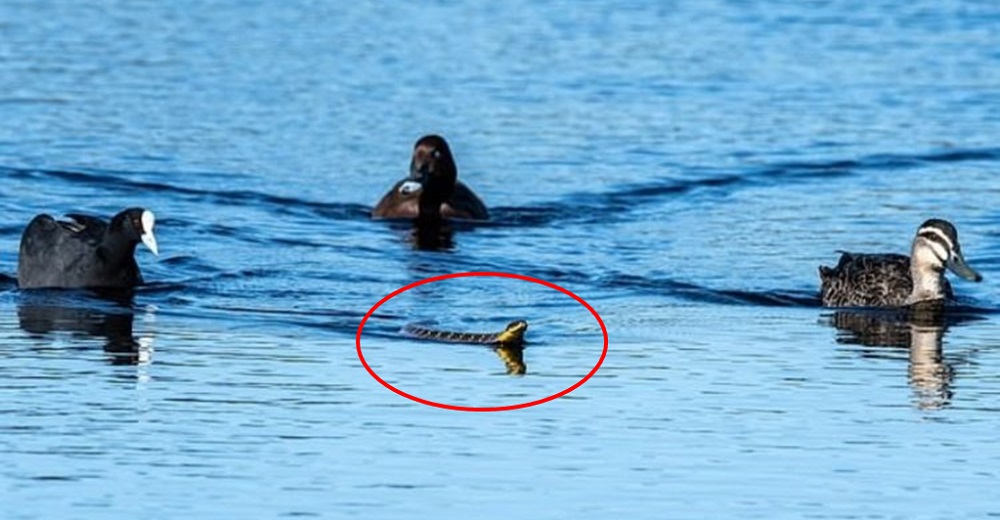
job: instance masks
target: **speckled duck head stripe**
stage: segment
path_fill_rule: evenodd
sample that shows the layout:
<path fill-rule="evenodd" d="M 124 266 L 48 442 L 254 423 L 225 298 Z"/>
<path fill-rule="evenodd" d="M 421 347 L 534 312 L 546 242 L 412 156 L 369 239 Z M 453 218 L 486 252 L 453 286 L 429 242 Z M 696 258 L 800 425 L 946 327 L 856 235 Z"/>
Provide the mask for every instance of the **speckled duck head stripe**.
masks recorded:
<path fill-rule="evenodd" d="M 940 219 L 930 219 L 923 223 L 918 230 L 914 244 L 914 250 L 913 259 L 917 258 L 917 249 L 923 247 L 928 248 L 940 262 L 940 268 L 947 267 L 957 275 L 972 281 L 978 281 L 982 279 L 981 275 L 966 264 L 958 239 L 956 228 L 950 222 Z"/>
<path fill-rule="evenodd" d="M 951 255 L 952 251 L 960 251 L 958 248 L 957 233 L 953 225 L 946 221 L 938 219 L 932 219 L 923 223 L 917 231 L 917 239 L 925 241 L 927 246 L 931 249 L 936 257 L 941 261 L 942 266 L 947 262 Z"/>

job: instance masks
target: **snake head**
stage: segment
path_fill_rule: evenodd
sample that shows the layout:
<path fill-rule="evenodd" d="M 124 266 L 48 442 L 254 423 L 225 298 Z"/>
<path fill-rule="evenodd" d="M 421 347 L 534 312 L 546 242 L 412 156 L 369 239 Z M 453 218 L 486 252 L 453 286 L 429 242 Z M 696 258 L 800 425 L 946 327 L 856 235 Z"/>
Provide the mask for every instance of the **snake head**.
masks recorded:
<path fill-rule="evenodd" d="M 528 323 L 523 320 L 516 320 L 509 323 L 503 332 L 497 335 L 497 343 L 518 343 L 523 341 L 523 336 L 528 327 Z"/>

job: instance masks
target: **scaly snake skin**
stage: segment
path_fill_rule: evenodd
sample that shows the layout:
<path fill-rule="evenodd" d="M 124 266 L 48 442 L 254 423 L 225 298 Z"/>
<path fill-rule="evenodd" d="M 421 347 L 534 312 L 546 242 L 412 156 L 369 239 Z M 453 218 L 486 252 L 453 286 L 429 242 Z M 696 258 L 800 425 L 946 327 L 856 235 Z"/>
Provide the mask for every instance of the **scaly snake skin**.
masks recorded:
<path fill-rule="evenodd" d="M 518 320 L 509 323 L 505 329 L 498 333 L 477 333 L 448 331 L 432 329 L 415 324 L 408 324 L 403 327 L 403 333 L 422 339 L 450 342 L 479 344 L 486 345 L 506 345 L 519 344 L 523 341 L 523 337 L 528 325 L 526 321 Z"/>

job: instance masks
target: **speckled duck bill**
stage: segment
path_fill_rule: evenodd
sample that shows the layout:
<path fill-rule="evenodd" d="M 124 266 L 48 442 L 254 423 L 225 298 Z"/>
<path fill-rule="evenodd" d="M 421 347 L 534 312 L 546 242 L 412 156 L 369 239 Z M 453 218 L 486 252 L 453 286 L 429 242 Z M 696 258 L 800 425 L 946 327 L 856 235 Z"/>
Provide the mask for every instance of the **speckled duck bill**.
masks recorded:
<path fill-rule="evenodd" d="M 951 255 L 947 263 L 948 268 L 957 275 L 968 280 L 978 282 L 982 280 L 982 276 L 976 271 L 967 265 L 961 253 L 955 250 Z"/>

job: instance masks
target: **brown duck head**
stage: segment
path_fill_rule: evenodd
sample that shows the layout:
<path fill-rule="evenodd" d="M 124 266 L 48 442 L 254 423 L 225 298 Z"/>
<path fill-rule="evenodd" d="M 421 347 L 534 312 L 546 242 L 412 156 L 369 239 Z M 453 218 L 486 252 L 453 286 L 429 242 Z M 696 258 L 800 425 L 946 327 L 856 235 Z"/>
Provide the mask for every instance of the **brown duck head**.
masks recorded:
<path fill-rule="evenodd" d="M 419 205 L 421 217 L 427 217 L 436 218 L 440 217 L 440 206 L 447 201 L 454 194 L 457 177 L 457 168 L 447 142 L 441 137 L 437 135 L 430 135 L 420 138 L 415 144 L 410 166 L 410 174 L 413 184 L 405 183 L 401 190 L 406 190 L 408 184 L 411 191 L 419 189 Z"/>

